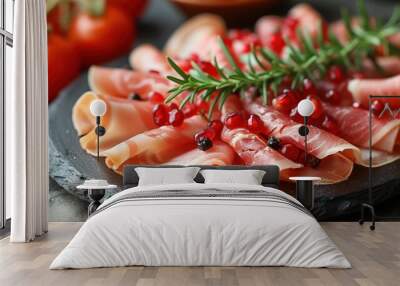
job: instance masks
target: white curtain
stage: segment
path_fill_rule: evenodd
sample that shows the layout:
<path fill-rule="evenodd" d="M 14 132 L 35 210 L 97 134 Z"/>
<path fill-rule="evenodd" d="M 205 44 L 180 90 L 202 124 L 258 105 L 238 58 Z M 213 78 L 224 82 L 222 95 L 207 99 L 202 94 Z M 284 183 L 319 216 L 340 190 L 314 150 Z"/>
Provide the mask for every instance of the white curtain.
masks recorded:
<path fill-rule="evenodd" d="M 14 64 L 12 88 L 13 92 L 6 100 L 6 187 L 11 190 L 11 231 L 10 242 L 28 242 L 47 231 L 48 225 L 47 215 L 48 205 L 48 154 L 47 81 L 47 37 L 46 14 L 46 0 L 17 0 L 15 4 L 14 33 L 14 46 L 13 50 Z"/>

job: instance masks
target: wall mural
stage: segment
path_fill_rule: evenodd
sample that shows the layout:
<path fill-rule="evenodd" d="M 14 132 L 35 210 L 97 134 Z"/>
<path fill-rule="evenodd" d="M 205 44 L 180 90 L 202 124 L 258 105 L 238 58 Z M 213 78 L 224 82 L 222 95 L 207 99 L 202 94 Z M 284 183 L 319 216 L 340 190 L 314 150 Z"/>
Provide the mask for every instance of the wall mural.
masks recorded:
<path fill-rule="evenodd" d="M 225 20 L 215 14 L 198 15 L 186 21 L 167 1 L 153 1 L 140 22 L 147 1 L 49 1 L 48 9 L 49 37 L 50 150 L 51 204 L 56 221 L 66 204 L 81 206 L 66 216 L 84 220 L 86 193 L 74 188 L 88 178 L 102 178 L 121 186 L 121 171 L 126 164 L 207 165 L 278 165 L 281 171 L 282 189 L 290 193 L 295 190 L 290 176 L 315 176 L 323 179 L 317 187 L 314 214 L 321 219 L 333 219 L 359 211 L 360 203 L 368 199 L 369 131 L 369 111 L 372 111 L 372 158 L 374 199 L 378 204 L 396 196 L 400 185 L 400 101 L 397 97 L 400 93 L 400 14 L 397 9 L 386 25 L 379 25 L 367 15 L 363 0 L 359 4 L 359 18 L 353 18 L 345 13 L 343 19 L 329 22 L 310 4 L 285 5 L 279 17 L 254 15 L 253 29 L 227 29 Z M 94 100 L 104 101 L 106 109 L 98 122 L 90 107 Z M 299 103 L 307 98 L 313 104 L 310 114 L 301 111 Z M 388 2 L 383 17 L 387 19 L 395 4 Z M 70 192 L 76 199 L 56 199 L 63 192 Z M 390 96 L 369 102 L 370 94 Z M 97 122 L 104 128 L 97 145 Z M 300 130 L 306 122 L 307 132 Z"/>

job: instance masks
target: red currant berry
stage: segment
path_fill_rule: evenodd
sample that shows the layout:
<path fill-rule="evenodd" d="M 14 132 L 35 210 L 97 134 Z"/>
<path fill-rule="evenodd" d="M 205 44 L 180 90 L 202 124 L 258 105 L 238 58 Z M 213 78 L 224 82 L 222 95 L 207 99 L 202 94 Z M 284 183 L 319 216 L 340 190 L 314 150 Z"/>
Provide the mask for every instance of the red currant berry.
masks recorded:
<path fill-rule="evenodd" d="M 170 124 L 175 127 L 181 126 L 183 123 L 184 119 L 184 115 L 182 111 L 177 109 L 173 109 L 173 110 L 169 112 L 169 124 Z"/>
<path fill-rule="evenodd" d="M 156 92 L 153 91 L 149 93 L 148 97 L 151 102 L 155 104 L 159 103 L 163 103 L 164 99 L 164 96 L 161 94 L 157 92 Z"/>
<path fill-rule="evenodd" d="M 194 137 L 195 141 L 195 142 L 199 143 L 198 142 L 205 138 L 207 138 L 212 141 L 216 138 L 216 134 L 214 130 L 213 129 L 208 127 L 208 128 L 205 129 L 201 131 L 196 133 Z"/>
<path fill-rule="evenodd" d="M 286 28 L 290 30 L 292 32 L 296 32 L 296 30 L 299 24 L 299 20 L 293 17 L 289 16 L 285 18 L 283 24 L 284 28 Z"/>
<path fill-rule="evenodd" d="M 283 155 L 290 160 L 297 162 L 295 161 L 297 161 L 300 154 L 300 150 L 292 144 L 284 144 L 280 152 L 281 152 L 282 156 Z"/>
<path fill-rule="evenodd" d="M 169 110 L 170 111 L 175 110 L 179 110 L 179 108 L 177 104 L 176 103 L 172 103 L 168 106 Z"/>
<path fill-rule="evenodd" d="M 297 105 L 297 99 L 294 93 L 290 90 L 285 89 L 282 94 L 278 96 L 279 97 L 273 99 L 272 104 L 274 108 L 281 112 L 285 114 L 289 114 L 292 109 Z"/>
<path fill-rule="evenodd" d="M 332 104 L 337 105 L 340 103 L 341 99 L 341 97 L 339 93 L 336 89 L 329 89 L 325 94 L 325 98 L 328 102 Z"/>
<path fill-rule="evenodd" d="M 222 131 L 223 127 L 223 123 L 219 120 L 214 120 L 210 122 L 209 122 L 208 126 L 215 131 L 216 136 L 218 136 L 219 137 Z"/>
<path fill-rule="evenodd" d="M 182 109 L 182 111 L 184 115 L 185 118 L 188 118 L 192 116 L 196 115 L 197 111 L 197 106 L 194 104 L 189 102 L 187 103 L 186 103 Z"/>
<path fill-rule="evenodd" d="M 199 100 L 201 101 L 198 101 L 196 105 L 197 105 L 197 109 L 199 113 L 207 113 L 209 109 L 209 103 L 203 100 Z"/>
<path fill-rule="evenodd" d="M 299 123 L 304 123 L 304 119 L 297 111 L 297 107 L 296 107 L 292 109 L 290 113 L 290 118 L 296 122 Z"/>
<path fill-rule="evenodd" d="M 205 61 L 201 61 L 199 64 L 200 69 L 204 72 L 214 77 L 218 77 L 218 73 L 216 68 L 209 62 Z"/>
<path fill-rule="evenodd" d="M 285 46 L 285 42 L 280 32 L 276 32 L 278 33 L 273 34 L 268 40 L 267 46 L 278 55 L 280 55 L 282 52 Z"/>
<path fill-rule="evenodd" d="M 345 75 L 342 69 L 338 66 L 334 65 L 335 66 L 330 67 L 328 71 L 328 77 L 330 81 L 336 84 L 338 84 L 345 80 Z"/>
<path fill-rule="evenodd" d="M 311 79 L 306 78 L 303 82 L 303 92 L 304 92 L 306 96 L 312 95 L 316 96 L 317 94 L 317 90 L 314 84 Z"/>
<path fill-rule="evenodd" d="M 325 113 L 322 105 L 320 99 L 314 96 L 309 96 L 308 98 L 311 100 L 314 106 L 314 111 L 312 115 L 311 114 L 310 119 L 315 120 L 317 120 L 321 118 L 324 114 Z"/>
<path fill-rule="evenodd" d="M 371 105 L 371 109 L 373 113 L 375 116 L 379 116 L 382 112 L 383 111 L 385 106 L 384 105 L 380 100 L 374 100 Z"/>
<path fill-rule="evenodd" d="M 248 124 L 248 128 L 251 132 L 255 133 L 259 133 L 263 131 L 264 129 L 264 124 L 263 122 L 258 115 L 252 114 L 251 114 L 248 119 L 247 124 Z"/>
<path fill-rule="evenodd" d="M 153 109 L 153 119 L 155 124 L 159 126 L 167 125 L 169 120 L 168 108 L 163 104 L 157 104 Z"/>
<path fill-rule="evenodd" d="M 245 126 L 244 120 L 241 114 L 239 113 L 233 113 L 229 115 L 228 115 L 224 122 L 225 126 L 230 129 L 232 129 L 241 128 Z"/>
<path fill-rule="evenodd" d="M 190 60 L 183 60 L 179 62 L 179 67 L 186 73 L 187 73 L 192 69 L 192 65 Z"/>
<path fill-rule="evenodd" d="M 339 135 L 339 128 L 335 121 L 331 118 L 329 116 L 325 116 L 324 121 L 322 123 L 322 128 L 335 135 Z"/>

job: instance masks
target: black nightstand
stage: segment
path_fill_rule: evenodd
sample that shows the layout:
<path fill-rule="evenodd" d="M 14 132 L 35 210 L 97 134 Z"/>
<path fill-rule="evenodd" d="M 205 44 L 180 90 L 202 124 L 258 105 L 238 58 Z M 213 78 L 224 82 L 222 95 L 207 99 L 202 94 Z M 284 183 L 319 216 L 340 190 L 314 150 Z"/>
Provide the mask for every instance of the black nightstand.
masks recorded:
<path fill-rule="evenodd" d="M 116 185 L 108 185 L 110 184 L 102 185 L 94 185 L 85 184 L 77 186 L 77 189 L 84 189 L 88 190 L 88 196 L 90 200 L 90 203 L 88 207 L 88 216 L 95 212 L 100 205 L 101 204 L 100 202 L 103 197 L 104 197 L 106 189 L 113 189 L 117 187 Z"/>
<path fill-rule="evenodd" d="M 296 199 L 300 201 L 308 210 L 312 210 L 314 207 L 314 192 L 313 188 L 314 184 L 315 181 L 319 181 L 322 179 L 319 177 L 308 177 L 304 176 L 306 177 L 290 177 L 289 179 L 296 182 Z"/>

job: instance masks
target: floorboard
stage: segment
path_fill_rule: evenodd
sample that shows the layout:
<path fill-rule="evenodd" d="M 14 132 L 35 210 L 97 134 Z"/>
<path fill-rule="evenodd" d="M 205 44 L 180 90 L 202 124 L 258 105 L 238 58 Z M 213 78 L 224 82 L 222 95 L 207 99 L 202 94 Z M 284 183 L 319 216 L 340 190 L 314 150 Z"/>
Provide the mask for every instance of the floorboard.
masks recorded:
<path fill-rule="evenodd" d="M 313 269 L 278 267 L 133 267 L 78 270 L 48 270 L 48 266 L 58 253 L 63 249 L 83 223 L 49 223 L 49 233 L 29 244 L 10 244 L 8 238 L 0 239 L 0 286 L 23 286 L 50 285 L 65 286 L 82 285 L 86 286 L 94 285 L 173 286 L 189 285 L 194 286 L 215 286 L 219 285 L 234 286 L 298 285 L 303 286 L 336 285 L 383 286 L 400 285 L 398 277 L 400 272 L 400 222 L 386 222 L 378 223 L 376 231 L 372 232 L 368 229 L 368 225 L 361 226 L 353 222 L 327 222 L 321 224 L 331 238 L 345 254 L 352 264 L 353 268 L 348 270 L 336 269 Z"/>

